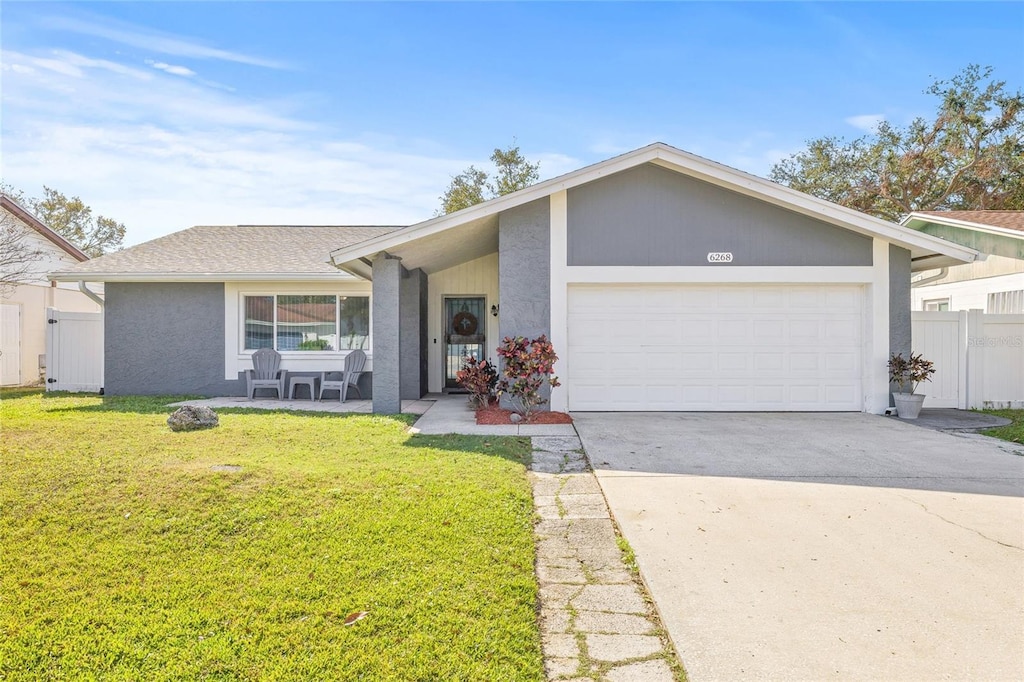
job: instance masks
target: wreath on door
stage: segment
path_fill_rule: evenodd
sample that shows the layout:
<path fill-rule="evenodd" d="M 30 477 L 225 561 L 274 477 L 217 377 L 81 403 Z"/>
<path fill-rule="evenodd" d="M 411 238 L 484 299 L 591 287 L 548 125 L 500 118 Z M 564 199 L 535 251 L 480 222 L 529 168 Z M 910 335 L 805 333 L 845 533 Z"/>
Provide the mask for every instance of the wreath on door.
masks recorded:
<path fill-rule="evenodd" d="M 478 320 L 473 314 L 467 311 L 461 311 L 454 316 L 452 322 L 453 333 L 462 336 L 470 336 L 476 334 L 478 327 Z"/>

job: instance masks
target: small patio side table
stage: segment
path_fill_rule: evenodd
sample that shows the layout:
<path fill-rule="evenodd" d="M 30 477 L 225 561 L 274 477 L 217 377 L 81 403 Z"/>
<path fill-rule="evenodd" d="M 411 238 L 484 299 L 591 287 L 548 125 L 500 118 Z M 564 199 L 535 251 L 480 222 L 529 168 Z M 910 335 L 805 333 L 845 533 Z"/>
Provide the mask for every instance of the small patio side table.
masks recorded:
<path fill-rule="evenodd" d="M 289 399 L 295 399 L 296 386 L 304 385 L 308 387 L 310 396 L 310 401 L 315 401 L 316 397 L 316 383 L 318 379 L 316 376 L 293 376 L 289 378 Z"/>

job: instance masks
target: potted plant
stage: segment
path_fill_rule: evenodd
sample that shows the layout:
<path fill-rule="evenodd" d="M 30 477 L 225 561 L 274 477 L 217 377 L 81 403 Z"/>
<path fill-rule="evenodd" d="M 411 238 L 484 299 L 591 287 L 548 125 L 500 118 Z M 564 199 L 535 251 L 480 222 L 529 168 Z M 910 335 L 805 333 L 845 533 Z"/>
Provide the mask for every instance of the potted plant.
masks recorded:
<path fill-rule="evenodd" d="M 899 387 L 899 392 L 892 393 L 898 417 L 905 419 L 917 419 L 921 410 L 926 395 L 914 393 L 919 384 L 924 381 L 930 381 L 935 371 L 933 362 L 926 360 L 920 355 L 911 353 L 909 360 L 900 353 L 893 353 L 888 361 L 889 379 Z M 910 390 L 906 391 L 908 385 Z"/>

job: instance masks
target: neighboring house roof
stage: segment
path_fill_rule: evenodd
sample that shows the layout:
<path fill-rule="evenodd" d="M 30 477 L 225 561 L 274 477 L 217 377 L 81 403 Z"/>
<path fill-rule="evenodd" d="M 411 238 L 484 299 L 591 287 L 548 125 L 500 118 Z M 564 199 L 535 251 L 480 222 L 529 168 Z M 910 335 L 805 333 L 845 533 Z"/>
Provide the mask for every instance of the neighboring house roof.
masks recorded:
<path fill-rule="evenodd" d="M 59 234 L 47 226 L 32 213 L 16 201 L 5 194 L 0 193 L 0 206 L 12 214 L 27 226 L 39 233 L 55 245 L 80 262 L 89 260 L 89 256 Z"/>
<path fill-rule="evenodd" d="M 961 247 L 930 235 L 918 233 L 890 222 L 809 195 L 689 153 L 659 142 L 453 213 L 396 230 L 361 243 L 340 247 L 331 253 L 331 260 L 340 267 L 359 276 L 370 278 L 372 272 L 365 259 L 383 251 L 403 258 L 412 251 L 411 242 L 450 231 L 449 238 L 425 248 L 427 255 L 420 259 L 436 268 L 443 264 L 442 257 L 450 258 L 461 250 L 463 257 L 477 257 L 485 254 L 465 247 L 472 239 L 482 244 L 496 243 L 496 217 L 499 212 L 644 164 L 652 163 L 710 183 L 867 236 L 878 237 L 910 250 L 914 271 L 973 261 L 979 256 L 973 249 Z"/>
<path fill-rule="evenodd" d="M 975 249 L 983 253 L 1020 259 L 1024 259 L 1024 211 L 918 211 L 907 216 L 901 223 L 906 227 Z"/>
<path fill-rule="evenodd" d="M 328 262 L 328 253 L 340 245 L 353 244 L 386 234 L 398 228 L 391 226 L 242 226 L 196 226 L 53 273 L 49 278 L 63 281 L 85 279 L 92 281 L 216 281 L 266 279 L 312 280 L 346 277 Z"/>
<path fill-rule="evenodd" d="M 911 216 L 929 216 L 943 221 L 947 220 L 972 224 L 982 227 L 991 227 L 1011 230 L 1024 233 L 1024 211 L 982 210 L 978 211 L 964 210 L 954 211 L 922 211 L 914 212 Z"/>

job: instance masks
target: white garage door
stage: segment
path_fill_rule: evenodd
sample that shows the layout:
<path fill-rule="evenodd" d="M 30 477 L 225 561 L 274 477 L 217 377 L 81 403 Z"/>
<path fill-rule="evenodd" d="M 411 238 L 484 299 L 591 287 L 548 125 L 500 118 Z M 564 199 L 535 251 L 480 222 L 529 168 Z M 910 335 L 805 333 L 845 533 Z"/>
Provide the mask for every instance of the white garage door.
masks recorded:
<path fill-rule="evenodd" d="M 860 411 L 862 407 L 863 287 L 839 285 L 582 285 L 569 288 L 568 353 L 568 399 L 570 411 Z"/>

